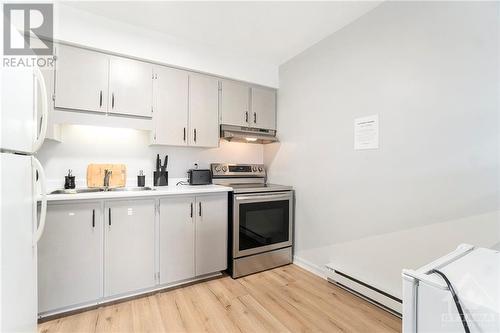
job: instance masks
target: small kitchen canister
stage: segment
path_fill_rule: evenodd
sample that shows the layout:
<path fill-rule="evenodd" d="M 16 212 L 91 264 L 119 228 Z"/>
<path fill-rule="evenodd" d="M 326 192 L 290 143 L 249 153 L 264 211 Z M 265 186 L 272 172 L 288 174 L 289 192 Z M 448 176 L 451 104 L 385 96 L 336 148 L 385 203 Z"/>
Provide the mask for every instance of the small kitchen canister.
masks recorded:
<path fill-rule="evenodd" d="M 142 169 L 141 171 L 140 169 L 139 174 L 137 177 L 137 186 L 140 187 L 144 187 L 145 185 L 145 176 Z"/>

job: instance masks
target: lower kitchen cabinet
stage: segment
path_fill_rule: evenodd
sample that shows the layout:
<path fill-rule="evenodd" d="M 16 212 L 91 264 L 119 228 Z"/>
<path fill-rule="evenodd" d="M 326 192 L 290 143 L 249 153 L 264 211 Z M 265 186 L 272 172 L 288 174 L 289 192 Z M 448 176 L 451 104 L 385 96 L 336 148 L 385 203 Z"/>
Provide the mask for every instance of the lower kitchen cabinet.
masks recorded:
<path fill-rule="evenodd" d="M 38 244 L 38 309 L 40 313 L 52 310 L 75 305 L 102 298 L 102 255 L 103 227 L 100 201 L 91 203 L 51 204 L 48 207 L 44 233 Z"/>
<path fill-rule="evenodd" d="M 227 239 L 228 235 L 227 192 L 207 194 L 125 199 L 113 199 L 96 201 L 49 203 L 47 213 L 45 231 L 38 245 L 38 281 L 39 315 L 46 316 L 63 311 L 96 304 L 116 298 L 153 290 L 158 287 L 225 270 L 227 266 Z"/>
<path fill-rule="evenodd" d="M 228 224 L 227 215 L 227 194 L 223 193 L 196 197 L 196 206 L 197 210 L 196 219 L 196 230 L 195 237 L 196 251 L 195 255 L 196 261 L 195 272 L 197 276 L 224 270 L 227 268 L 227 246 L 228 242 L 227 237 Z"/>
<path fill-rule="evenodd" d="M 105 257 L 104 292 L 105 296 L 118 295 L 151 287 L 155 285 L 155 199 L 141 200 L 132 200 L 110 201 L 105 202 Z"/>
<path fill-rule="evenodd" d="M 227 232 L 228 228 L 227 211 L 227 193 L 205 195 L 167 198 L 160 200 L 160 283 L 165 284 L 183 280 L 206 274 L 222 271 L 227 268 Z"/>
<path fill-rule="evenodd" d="M 191 278 L 195 276 L 195 219 L 194 212 L 195 196 L 188 197 L 176 197 L 161 199 L 160 204 L 160 283 L 165 284 L 187 279 Z"/>

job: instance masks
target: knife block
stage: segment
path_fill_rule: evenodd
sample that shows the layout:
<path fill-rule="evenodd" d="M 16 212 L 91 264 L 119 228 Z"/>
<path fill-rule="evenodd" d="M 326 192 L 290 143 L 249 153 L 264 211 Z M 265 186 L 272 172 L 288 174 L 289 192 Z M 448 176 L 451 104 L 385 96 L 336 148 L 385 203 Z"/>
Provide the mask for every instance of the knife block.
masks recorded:
<path fill-rule="evenodd" d="M 168 171 L 162 172 L 163 171 L 158 172 L 154 171 L 153 176 L 153 185 L 156 186 L 168 186 Z"/>

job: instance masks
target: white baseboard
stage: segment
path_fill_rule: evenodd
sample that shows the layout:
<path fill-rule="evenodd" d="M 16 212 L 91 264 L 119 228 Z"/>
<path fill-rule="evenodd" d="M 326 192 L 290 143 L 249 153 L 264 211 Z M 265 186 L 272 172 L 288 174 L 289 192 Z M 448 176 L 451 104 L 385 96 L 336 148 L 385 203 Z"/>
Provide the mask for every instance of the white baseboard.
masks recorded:
<path fill-rule="evenodd" d="M 325 269 L 309 261 L 294 255 L 293 258 L 293 263 L 298 266 L 312 273 L 313 274 L 318 276 L 326 280 L 327 278 L 325 271 Z"/>

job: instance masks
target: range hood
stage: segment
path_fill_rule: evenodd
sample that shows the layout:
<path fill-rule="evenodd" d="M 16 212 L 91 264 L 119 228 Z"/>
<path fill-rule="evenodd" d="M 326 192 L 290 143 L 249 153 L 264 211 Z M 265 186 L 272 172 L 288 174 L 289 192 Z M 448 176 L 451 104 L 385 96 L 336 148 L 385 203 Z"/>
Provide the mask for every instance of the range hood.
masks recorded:
<path fill-rule="evenodd" d="M 237 142 L 254 143 L 265 144 L 279 141 L 276 137 L 276 130 L 262 129 L 245 127 L 229 125 L 221 125 L 221 138 L 233 142 Z"/>

